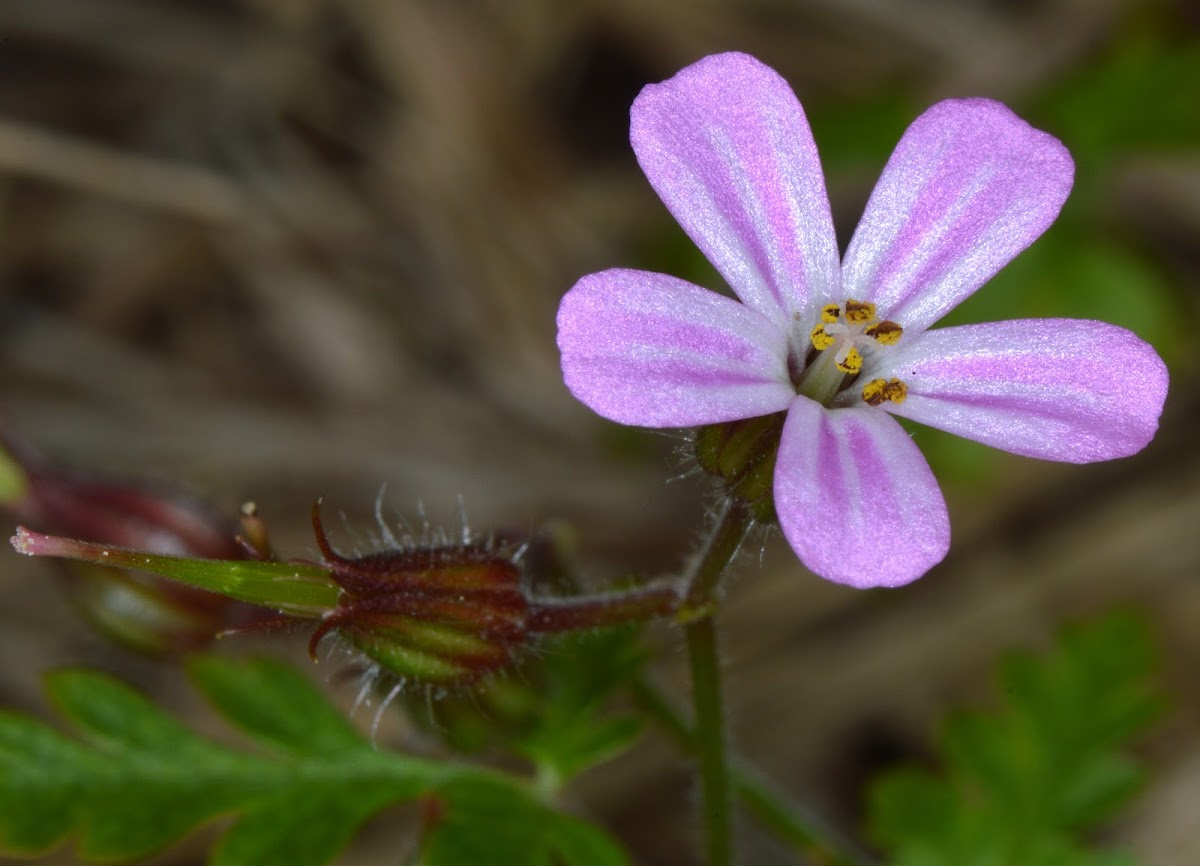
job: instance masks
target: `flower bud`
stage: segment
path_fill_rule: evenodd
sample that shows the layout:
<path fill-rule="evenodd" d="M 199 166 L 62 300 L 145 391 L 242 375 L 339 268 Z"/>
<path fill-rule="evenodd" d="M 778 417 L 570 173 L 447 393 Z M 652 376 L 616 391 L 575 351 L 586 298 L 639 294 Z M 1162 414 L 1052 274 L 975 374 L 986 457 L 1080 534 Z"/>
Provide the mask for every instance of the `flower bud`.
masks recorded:
<path fill-rule="evenodd" d="M 43 532 L 161 554 L 221 559 L 244 559 L 247 553 L 238 542 L 234 527 L 176 491 L 73 473 L 55 466 L 25 446 L 0 437 L 0 507 L 14 519 Z M 73 604 L 104 633 L 131 648 L 152 654 L 172 654 L 205 646 L 222 630 L 246 625 L 260 615 L 258 610 L 227 598 L 136 571 L 64 559 L 61 566 Z"/>
<path fill-rule="evenodd" d="M 722 479 L 729 495 L 748 504 L 757 520 L 764 523 L 775 521 L 773 494 L 774 472 L 778 447 L 786 413 L 757 417 L 705 426 L 698 430 L 694 444 L 696 459 L 705 471 Z"/>
<path fill-rule="evenodd" d="M 321 553 L 332 580 L 342 588 L 337 605 L 325 613 L 309 644 L 313 654 L 322 637 L 336 629 L 353 645 L 396 676 L 430 684 L 453 685 L 468 683 L 509 666 L 515 652 L 527 644 L 529 603 L 523 587 L 521 571 L 510 553 L 478 542 L 379 551 L 355 558 L 341 556 L 331 547 L 320 520 L 319 503 L 313 507 L 313 523 Z"/>

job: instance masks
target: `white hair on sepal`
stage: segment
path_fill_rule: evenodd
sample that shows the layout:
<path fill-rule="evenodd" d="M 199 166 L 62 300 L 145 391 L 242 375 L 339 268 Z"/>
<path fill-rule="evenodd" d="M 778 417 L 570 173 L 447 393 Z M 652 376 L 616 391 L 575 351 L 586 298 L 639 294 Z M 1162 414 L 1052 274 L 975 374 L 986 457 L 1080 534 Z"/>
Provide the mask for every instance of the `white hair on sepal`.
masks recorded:
<path fill-rule="evenodd" d="M 392 686 L 380 703 L 374 714 L 370 728 L 370 738 L 373 745 L 377 745 L 378 731 L 383 715 L 389 707 L 403 691 L 406 682 L 405 678 L 397 676 Z"/>
<path fill-rule="evenodd" d="M 402 549 L 404 546 L 393 532 L 391 527 L 384 518 L 383 511 L 383 504 L 385 500 L 388 485 L 386 481 L 381 483 L 374 504 L 374 512 L 375 520 L 381 534 L 383 543 L 394 549 Z"/>
<path fill-rule="evenodd" d="M 674 458 L 674 464 L 670 467 L 672 474 L 667 477 L 666 483 L 673 484 L 703 474 L 704 470 L 700 465 L 695 453 L 696 432 L 690 429 L 659 431 L 675 442 L 675 446 L 671 452 Z"/>
<path fill-rule="evenodd" d="M 380 540 L 370 531 L 365 531 L 351 521 L 346 511 L 342 508 L 338 508 L 336 513 L 341 525 L 343 533 L 348 540 L 350 554 L 354 557 L 360 557 L 382 549 Z"/>
<path fill-rule="evenodd" d="M 530 548 L 531 540 L 527 537 L 511 552 L 510 557 L 511 561 L 515 564 L 520 564 Z M 496 540 L 494 536 L 489 536 L 486 542 L 487 548 L 492 549 L 496 546 Z"/>
<path fill-rule="evenodd" d="M 373 662 L 367 666 L 360 677 L 360 686 L 348 715 L 353 719 L 361 706 L 370 706 L 370 698 L 383 672 L 382 666 Z"/>
<path fill-rule="evenodd" d="M 416 502 L 416 511 L 421 523 L 421 535 L 418 541 L 419 544 L 428 544 L 431 540 L 431 527 L 423 500 L 419 499 Z"/>
<path fill-rule="evenodd" d="M 469 523 L 463 493 L 456 494 L 456 508 L 460 526 L 460 543 L 465 546 L 470 545 L 473 538 Z"/>
<path fill-rule="evenodd" d="M 776 524 L 755 519 L 752 523 L 743 545 L 752 543 L 751 535 L 757 536 L 758 552 L 758 565 L 761 570 L 764 566 L 767 548 L 770 540 L 777 528 Z"/>

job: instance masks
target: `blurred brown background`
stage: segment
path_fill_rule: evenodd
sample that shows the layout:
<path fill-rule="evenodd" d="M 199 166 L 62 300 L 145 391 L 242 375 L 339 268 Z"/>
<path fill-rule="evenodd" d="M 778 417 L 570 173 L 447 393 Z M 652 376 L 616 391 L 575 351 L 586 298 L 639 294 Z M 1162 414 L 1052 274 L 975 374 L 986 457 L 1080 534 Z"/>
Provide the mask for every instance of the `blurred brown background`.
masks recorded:
<path fill-rule="evenodd" d="M 807 0 L 606 0 L 0 0 L 0 413 L 41 448 L 71 464 L 178 482 L 230 512 L 245 498 L 257 499 L 287 554 L 313 554 L 304 513 L 318 493 L 365 522 L 380 483 L 403 512 L 420 500 L 447 523 L 460 493 L 474 525 L 526 527 L 561 518 L 576 527 L 582 561 L 597 581 L 629 569 L 675 567 L 701 515 L 700 481 L 679 480 L 678 438 L 617 428 L 575 403 L 560 381 L 553 323 L 558 299 L 583 272 L 638 265 L 716 283 L 641 177 L 627 142 L 628 107 L 639 88 L 714 50 L 746 49 L 780 70 L 804 101 L 823 154 L 843 246 L 892 145 L 919 110 L 945 95 L 992 95 L 1064 140 L 1080 164 L 1075 191 L 1058 225 L 960 315 L 982 318 L 1067 314 L 1113 320 L 1157 344 L 1173 370 L 1172 390 L 1159 439 L 1136 459 L 1087 468 L 1041 464 L 918 433 L 947 489 L 956 538 L 948 561 L 911 589 L 858 594 L 807 575 L 777 536 L 733 587 L 725 621 L 736 740 L 784 786 L 853 830 L 863 778 L 881 764 L 922 753 L 947 705 L 986 700 L 989 663 L 1006 647 L 1043 644 L 1064 620 L 1127 603 L 1150 611 L 1165 649 L 1174 711 L 1144 746 L 1155 780 L 1113 835 L 1151 865 L 1200 863 L 1200 680 L 1200 453 L 1195 449 L 1200 193 L 1200 54 L 1194 5 L 1123 0 Z M 41 563 L 6 554 L 0 576 L 0 703 L 41 712 L 38 672 L 62 663 L 96 662 L 184 703 L 187 691 L 172 668 L 130 659 L 80 627 Z M 687 863 L 691 791 L 666 743 L 651 739 L 635 759 L 592 774 L 581 803 L 629 842 L 642 864 Z M 768 844 L 754 839 L 753 864 L 788 862 Z M 386 827 L 361 862 L 390 862 Z M 668 677 L 681 659 L 664 633 Z M 298 638 L 244 643 L 297 650 Z M 194 862 L 187 848 L 162 862 Z"/>

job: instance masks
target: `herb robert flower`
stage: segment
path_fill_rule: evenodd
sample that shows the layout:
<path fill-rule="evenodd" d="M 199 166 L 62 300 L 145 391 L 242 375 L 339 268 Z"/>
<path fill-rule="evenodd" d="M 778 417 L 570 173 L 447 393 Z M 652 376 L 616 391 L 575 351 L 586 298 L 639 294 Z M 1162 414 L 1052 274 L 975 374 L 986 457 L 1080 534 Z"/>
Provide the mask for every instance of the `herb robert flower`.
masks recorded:
<path fill-rule="evenodd" d="M 1041 234 L 1057 216 L 1073 182 L 1073 162 L 1061 143 L 990 99 L 947 100 L 936 104 L 909 126 L 884 170 L 841 262 L 815 143 L 798 100 L 780 75 L 746 54 L 710 56 L 640 93 L 632 108 L 631 141 L 641 167 L 664 203 L 739 298 L 739 302 L 667 275 L 618 268 L 583 277 L 562 299 L 557 321 L 565 382 L 576 397 L 605 418 L 650 428 L 708 425 L 787 412 L 779 434 L 773 489 L 775 511 L 785 537 L 808 569 L 830 580 L 862 588 L 901 585 L 922 575 L 948 552 L 949 524 L 942 494 L 923 456 L 893 414 L 1029 457 L 1083 463 L 1131 455 L 1145 446 L 1155 432 L 1168 385 L 1165 367 L 1152 348 L 1125 329 L 1089 320 L 1031 319 L 928 330 Z"/>

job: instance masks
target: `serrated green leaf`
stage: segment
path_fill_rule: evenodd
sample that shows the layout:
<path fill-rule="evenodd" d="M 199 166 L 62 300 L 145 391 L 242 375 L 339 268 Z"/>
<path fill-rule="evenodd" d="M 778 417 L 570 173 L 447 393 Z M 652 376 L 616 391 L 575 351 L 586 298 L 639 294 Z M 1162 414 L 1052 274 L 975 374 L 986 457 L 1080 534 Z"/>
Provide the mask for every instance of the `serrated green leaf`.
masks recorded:
<path fill-rule="evenodd" d="M 628 859 L 608 836 L 576 819 L 560 815 L 532 801 L 515 799 L 500 786 L 473 780 L 468 783 L 454 783 L 443 789 L 444 803 L 443 812 L 433 831 L 427 836 L 422 866 L 477 866 L 484 863 L 517 866 L 622 866 Z"/>
<path fill-rule="evenodd" d="M 362 738 L 348 721 L 294 669 L 280 662 L 262 660 L 250 665 L 214 655 L 193 657 L 188 664 L 190 674 L 207 699 L 230 723 L 267 744 L 285 749 L 318 753 L 361 748 Z"/>
<path fill-rule="evenodd" d="M 319 866 L 332 860 L 352 838 L 354 831 L 373 814 L 396 800 L 394 793 L 386 786 L 362 785 L 337 797 L 313 799 L 306 797 L 282 798 L 263 808 L 246 813 L 221 840 L 211 857 L 211 866 L 267 866 L 274 863 L 283 866 Z"/>
<path fill-rule="evenodd" d="M 1145 626 L 1137 617 L 1120 614 L 1065 630 L 1053 652 L 1037 657 L 1024 652 L 1007 657 L 1000 667 L 999 683 L 1007 704 L 998 713 L 957 713 L 945 727 L 942 746 L 948 768 L 942 777 L 911 770 L 892 771 L 873 784 L 869 808 L 871 833 L 892 853 L 895 866 L 1096 866 L 1128 862 L 1120 855 L 1087 851 L 1080 836 L 1126 802 L 1141 781 L 1141 770 L 1120 749 L 1154 717 L 1162 705 L 1149 678 L 1155 655 Z"/>
<path fill-rule="evenodd" d="M 64 669 L 50 674 L 46 678 L 47 691 L 64 717 L 78 725 L 92 743 L 112 749 L 128 749 L 146 756 L 157 754 L 192 757 L 202 761 L 222 754 L 221 750 L 201 739 L 161 710 L 133 688 L 111 677 L 84 669 Z"/>
<path fill-rule="evenodd" d="M 0 713 L 0 851 L 25 855 L 43 853 L 75 834 L 81 858 L 93 861 L 137 858 L 159 850 L 219 814 L 235 819 L 213 855 L 217 866 L 319 866 L 334 857 L 367 818 L 390 804 L 428 796 L 447 803 L 452 827 L 487 844 L 490 834 L 518 839 L 523 855 L 511 861 L 484 858 L 475 862 L 611 864 L 624 858 L 581 859 L 582 838 L 601 854 L 620 851 L 598 830 L 586 831 L 575 820 L 550 810 L 536 799 L 529 784 L 490 770 L 379 751 L 361 738 L 301 675 L 277 663 L 206 659 L 193 663 L 193 675 L 227 718 L 275 750 L 258 755 L 235 750 L 198 737 L 123 683 L 99 673 L 71 669 L 54 675 L 47 682 L 58 707 L 79 729 L 80 743 L 20 715 Z M 452 864 L 460 840 L 442 840 Z"/>
<path fill-rule="evenodd" d="M 51 848 L 70 831 L 77 822 L 78 791 L 74 774 L 66 768 L 87 766 L 92 760 L 87 751 L 34 721 L 11 713 L 0 713 L 0 850 L 29 855 L 41 853 Z"/>
<path fill-rule="evenodd" d="M 552 847 L 555 853 L 555 863 L 561 866 L 623 866 L 629 862 L 627 856 L 611 838 L 593 825 L 569 816 L 555 814 L 552 827 Z"/>

